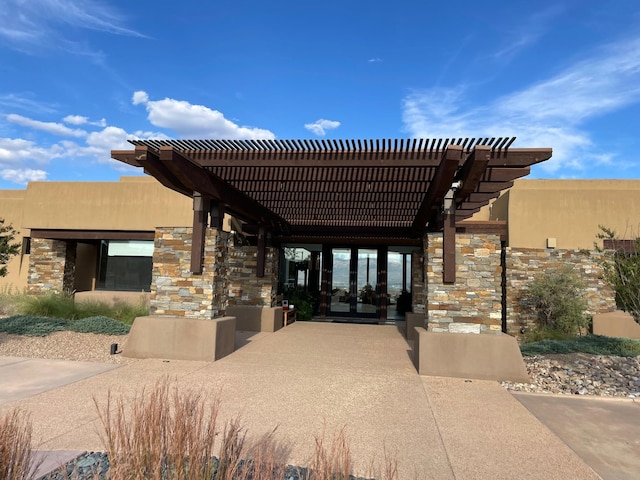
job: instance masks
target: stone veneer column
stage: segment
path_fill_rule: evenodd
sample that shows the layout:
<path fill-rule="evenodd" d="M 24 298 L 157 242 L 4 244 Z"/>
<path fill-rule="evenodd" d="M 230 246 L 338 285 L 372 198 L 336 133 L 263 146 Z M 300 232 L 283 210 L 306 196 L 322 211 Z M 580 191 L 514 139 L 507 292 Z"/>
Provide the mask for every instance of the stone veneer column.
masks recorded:
<path fill-rule="evenodd" d="M 426 290 L 425 277 L 424 250 L 417 250 L 411 253 L 411 274 L 412 313 L 426 313 Z"/>
<path fill-rule="evenodd" d="M 434 331 L 469 332 L 501 332 L 501 274 L 502 270 L 500 261 L 501 245 L 499 236 L 487 234 L 456 234 L 456 280 L 454 284 L 443 284 L 443 233 L 429 233 L 426 240 L 427 267 L 426 272 L 427 294 L 427 310 L 428 330 Z"/>
<path fill-rule="evenodd" d="M 229 233 L 207 228 L 205 241 L 203 273 L 198 275 L 190 272 L 192 227 L 163 227 L 156 229 L 153 262 L 153 267 L 150 300 L 150 315 L 181 316 L 188 318 L 209 319 L 221 316 L 226 308 L 227 298 L 227 266 Z"/>
<path fill-rule="evenodd" d="M 605 281 L 603 277 L 603 271 L 598 263 L 603 253 L 580 250 L 541 249 L 525 249 L 507 247 L 506 252 L 507 302 L 507 333 L 514 335 L 518 335 L 523 327 L 527 329 L 533 328 L 536 323 L 536 315 L 531 309 L 526 307 L 524 300 L 524 294 L 528 285 L 538 275 L 571 266 L 585 285 L 585 299 L 587 306 L 586 314 L 591 315 L 599 313 L 605 313 L 616 310 L 615 293 Z"/>
<path fill-rule="evenodd" d="M 279 252 L 278 248 L 267 247 L 265 258 L 265 275 L 261 278 L 257 277 L 257 246 L 241 246 L 235 247 L 230 244 L 229 251 L 228 274 L 228 305 L 254 305 L 271 307 L 276 295 L 278 286 L 278 272 Z"/>
<path fill-rule="evenodd" d="M 76 252 L 77 242 L 71 241 L 35 238 L 31 239 L 31 251 L 29 261 L 29 270 L 27 286 L 27 292 L 31 294 L 37 294 L 51 292 L 72 292 L 74 288 Z"/>

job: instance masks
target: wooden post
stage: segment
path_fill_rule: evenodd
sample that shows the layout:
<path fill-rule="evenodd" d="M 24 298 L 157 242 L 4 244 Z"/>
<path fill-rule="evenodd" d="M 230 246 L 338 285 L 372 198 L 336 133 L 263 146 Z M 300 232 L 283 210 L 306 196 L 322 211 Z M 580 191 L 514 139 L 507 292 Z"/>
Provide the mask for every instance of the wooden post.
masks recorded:
<path fill-rule="evenodd" d="M 225 207 L 223 203 L 217 202 L 211 202 L 209 207 L 211 218 L 210 223 L 211 227 L 219 230 L 223 230 L 224 217 L 225 213 Z"/>
<path fill-rule="evenodd" d="M 443 218 L 443 283 L 455 283 L 456 277 L 456 258 L 455 251 L 456 245 L 455 208 L 455 189 L 451 188 L 448 192 L 444 199 Z"/>
<path fill-rule="evenodd" d="M 202 274 L 204 255 L 204 249 L 206 230 L 206 216 L 207 212 L 205 208 L 205 201 L 201 194 L 197 192 L 194 192 L 193 197 L 193 209 L 194 213 L 193 220 L 192 243 L 191 256 L 191 272 L 195 274 Z"/>

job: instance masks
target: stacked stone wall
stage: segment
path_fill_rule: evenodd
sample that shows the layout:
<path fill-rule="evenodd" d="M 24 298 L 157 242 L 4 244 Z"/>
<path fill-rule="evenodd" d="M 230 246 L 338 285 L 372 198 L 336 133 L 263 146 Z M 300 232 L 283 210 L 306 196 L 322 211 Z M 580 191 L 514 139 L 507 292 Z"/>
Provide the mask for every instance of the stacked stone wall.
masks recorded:
<path fill-rule="evenodd" d="M 254 305 L 271 307 L 276 295 L 278 286 L 278 271 L 279 251 L 275 248 L 267 247 L 265 257 L 265 273 L 263 278 L 257 277 L 257 246 L 240 246 L 238 247 L 230 247 L 230 253 L 228 263 L 228 275 L 229 279 L 228 290 L 228 305 Z"/>
<path fill-rule="evenodd" d="M 229 233 L 207 228 L 205 239 L 203 274 L 194 274 L 190 271 L 191 263 L 192 227 L 171 227 L 157 229 L 155 235 L 152 278 L 150 298 L 150 311 L 151 315 L 183 316 L 189 318 L 211 319 L 221 315 L 226 308 L 227 294 L 227 262 Z"/>
<path fill-rule="evenodd" d="M 603 279 L 603 273 L 599 263 L 602 254 L 595 252 L 586 252 L 582 250 L 532 249 L 523 249 L 508 247 L 506 252 L 507 294 L 507 334 L 518 335 L 522 329 L 532 329 L 535 325 L 536 320 L 535 313 L 526 307 L 525 295 L 527 286 L 536 276 L 570 266 L 576 272 L 585 285 L 585 297 L 588 315 L 610 312 L 616 309 L 614 292 Z"/>
<path fill-rule="evenodd" d="M 75 269 L 76 249 L 76 242 L 71 242 L 60 240 L 33 238 L 31 242 L 31 251 L 29 261 L 29 269 L 27 291 L 31 294 L 70 292 L 73 290 Z"/>
<path fill-rule="evenodd" d="M 425 313 L 426 309 L 425 269 L 423 250 L 418 250 L 411 253 L 411 263 L 412 283 L 411 287 L 412 299 L 412 313 Z"/>
<path fill-rule="evenodd" d="M 470 332 L 501 332 L 501 302 L 502 298 L 501 277 L 501 244 L 499 236 L 488 234 L 456 234 L 456 281 L 452 284 L 443 284 L 443 233 L 434 233 L 428 235 L 425 241 L 426 259 L 426 288 L 428 328 L 432 331 Z"/>

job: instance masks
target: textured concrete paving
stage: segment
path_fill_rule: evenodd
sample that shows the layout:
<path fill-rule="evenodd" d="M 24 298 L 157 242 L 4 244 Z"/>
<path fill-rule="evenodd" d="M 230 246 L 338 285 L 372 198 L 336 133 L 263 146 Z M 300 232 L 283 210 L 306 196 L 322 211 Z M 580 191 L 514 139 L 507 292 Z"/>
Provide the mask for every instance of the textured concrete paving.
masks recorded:
<path fill-rule="evenodd" d="M 32 359 L 16 357 L 0 357 L 0 405 L 22 399 L 75 382 L 79 381 L 110 370 L 117 368 L 117 365 L 111 365 L 87 362 L 75 362 L 59 360 L 37 359 Z"/>
<path fill-rule="evenodd" d="M 605 480 L 621 480 L 640 478 L 640 402 L 627 399 L 609 399 L 569 396 L 522 394 L 518 393 L 514 396 L 533 414 L 571 448 Z"/>
<path fill-rule="evenodd" d="M 298 322 L 276 333 L 259 336 L 228 357 L 214 363 L 144 360 L 1 407 L 5 410 L 17 404 L 31 414 L 38 448 L 56 450 L 101 450 L 100 427 L 94 402 L 104 407 L 108 393 L 131 401 L 142 388 L 151 386 L 164 375 L 174 378 L 179 388 L 203 389 L 222 398 L 221 420 L 240 415 L 250 435 L 260 435 L 278 426 L 277 436 L 289 446 L 291 463 L 307 464 L 313 453 L 315 438 L 325 429 L 330 435 L 344 427 L 350 440 L 357 471 L 365 474 L 371 461 L 379 464 L 385 450 L 398 459 L 401 478 L 440 479 L 492 478 L 589 479 L 599 478 L 579 457 L 496 383 L 418 376 L 411 362 L 409 346 L 397 327 Z"/>

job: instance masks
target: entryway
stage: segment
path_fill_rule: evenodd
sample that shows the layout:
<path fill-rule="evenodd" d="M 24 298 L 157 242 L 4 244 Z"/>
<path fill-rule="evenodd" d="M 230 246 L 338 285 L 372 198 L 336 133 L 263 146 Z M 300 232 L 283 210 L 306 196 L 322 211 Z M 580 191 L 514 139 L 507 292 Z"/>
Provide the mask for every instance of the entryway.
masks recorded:
<path fill-rule="evenodd" d="M 300 244 L 283 246 L 280 273 L 280 284 L 285 291 L 292 288 L 302 289 L 318 298 L 318 307 L 313 317 L 327 318 L 356 323 L 384 323 L 404 320 L 404 313 L 411 310 L 411 251 L 416 247 L 396 246 L 345 246 Z"/>

